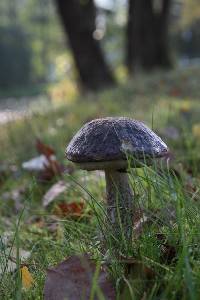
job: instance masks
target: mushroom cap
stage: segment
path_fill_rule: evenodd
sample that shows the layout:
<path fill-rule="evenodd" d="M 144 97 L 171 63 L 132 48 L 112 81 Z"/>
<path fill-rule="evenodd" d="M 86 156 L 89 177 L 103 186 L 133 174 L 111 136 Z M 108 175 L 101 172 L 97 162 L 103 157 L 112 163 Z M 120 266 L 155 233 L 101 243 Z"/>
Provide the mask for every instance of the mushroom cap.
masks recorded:
<path fill-rule="evenodd" d="M 167 145 L 150 129 L 141 122 L 125 117 L 109 117 L 107 118 L 95 119 L 85 124 L 75 135 L 67 147 L 66 152 L 66 156 L 69 160 L 78 164 L 80 168 L 91 170 L 98 169 L 115 168 L 122 169 L 127 167 L 127 156 L 130 156 L 138 160 L 142 161 L 165 156 L 168 151 Z"/>

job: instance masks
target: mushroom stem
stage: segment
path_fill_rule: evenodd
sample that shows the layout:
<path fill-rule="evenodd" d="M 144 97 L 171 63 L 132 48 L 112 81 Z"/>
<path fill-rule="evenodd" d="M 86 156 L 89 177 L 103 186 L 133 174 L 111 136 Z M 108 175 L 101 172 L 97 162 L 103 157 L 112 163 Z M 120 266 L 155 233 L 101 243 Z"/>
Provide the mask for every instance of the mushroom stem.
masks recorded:
<path fill-rule="evenodd" d="M 132 238 L 133 216 L 133 202 L 134 196 L 131 188 L 129 184 L 128 176 L 126 172 L 122 172 L 115 170 L 105 170 L 107 201 L 108 206 L 107 211 L 108 217 L 114 230 L 118 235 L 123 233 L 125 238 L 129 240 Z"/>

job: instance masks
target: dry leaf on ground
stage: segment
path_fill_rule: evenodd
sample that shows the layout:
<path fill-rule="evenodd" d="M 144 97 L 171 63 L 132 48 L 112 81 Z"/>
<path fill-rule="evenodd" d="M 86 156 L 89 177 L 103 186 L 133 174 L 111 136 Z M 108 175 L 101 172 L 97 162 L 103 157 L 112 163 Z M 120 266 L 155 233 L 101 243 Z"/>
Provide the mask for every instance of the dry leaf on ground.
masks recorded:
<path fill-rule="evenodd" d="M 38 173 L 38 181 L 43 182 L 52 180 L 55 176 L 59 176 L 64 172 L 64 168 L 58 161 L 56 157 L 54 149 L 40 141 L 41 140 L 37 140 L 36 143 L 36 148 L 40 155 L 37 157 L 33 158 L 28 161 L 24 162 L 22 165 L 23 168 L 29 171 L 34 171 Z"/>
<path fill-rule="evenodd" d="M 43 197 L 42 202 L 44 207 L 46 207 L 57 197 L 66 190 L 68 186 L 67 185 L 64 181 L 61 180 L 59 181 L 52 186 L 46 193 Z"/>
<path fill-rule="evenodd" d="M 49 157 L 52 155 L 55 155 L 55 150 L 50 146 L 45 144 L 39 139 L 37 139 L 36 142 L 36 148 L 38 152 L 38 153 L 42 154 L 46 157 L 48 158 Z"/>
<path fill-rule="evenodd" d="M 75 300 L 84 300 L 93 299 L 95 300 L 100 299 L 99 295 L 104 295 L 104 299 L 111 300 L 116 299 L 114 287 L 113 286 L 108 278 L 108 274 L 104 268 L 100 268 L 98 274 L 97 272 L 98 268 L 95 264 L 90 258 L 89 255 L 86 254 L 82 256 L 72 256 L 66 260 L 62 262 L 55 267 L 47 270 L 47 276 L 44 288 L 44 300 L 62 300 L 66 299 Z M 95 275 L 96 279 L 95 283 L 93 283 L 94 277 Z M 90 298 L 93 292 L 94 297 Z M 95 287 L 95 290 L 92 289 Z"/>
<path fill-rule="evenodd" d="M 22 163 L 22 168 L 29 171 L 43 171 L 49 166 L 49 162 L 45 155 L 42 154 L 42 155 L 33 158 L 28 161 Z"/>
<path fill-rule="evenodd" d="M 22 283 L 23 288 L 27 289 L 31 288 L 32 284 L 33 286 L 34 280 L 32 276 L 27 267 L 28 266 L 23 266 L 20 271 L 21 271 L 21 275 Z"/>
<path fill-rule="evenodd" d="M 74 202 L 68 203 L 64 202 L 60 202 L 54 209 L 54 214 L 60 217 L 66 217 L 71 218 L 71 217 L 75 218 L 79 218 L 83 216 L 84 215 L 85 207 L 85 203 L 83 202 Z"/>

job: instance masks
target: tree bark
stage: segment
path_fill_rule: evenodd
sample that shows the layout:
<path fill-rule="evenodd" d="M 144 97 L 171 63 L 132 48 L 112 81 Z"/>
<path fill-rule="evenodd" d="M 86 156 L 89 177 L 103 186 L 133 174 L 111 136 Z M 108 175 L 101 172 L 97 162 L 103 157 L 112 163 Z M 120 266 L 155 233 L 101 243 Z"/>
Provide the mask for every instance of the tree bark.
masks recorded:
<path fill-rule="evenodd" d="M 171 66 L 169 54 L 168 43 L 168 29 L 170 6 L 171 0 L 160 0 L 160 8 L 159 10 L 154 7 L 154 0 L 129 0 L 128 16 L 127 31 L 127 51 L 126 62 L 128 69 L 131 74 L 139 68 L 146 70 L 151 70 L 155 68 L 167 68 Z"/>
<path fill-rule="evenodd" d="M 79 75 L 81 83 L 86 89 L 92 90 L 96 90 L 110 86 L 114 84 L 114 80 L 111 72 L 105 61 L 103 54 L 98 41 L 94 39 L 93 34 L 95 30 L 95 8 L 93 0 L 87 0 L 83 1 L 79 0 L 56 0 L 58 11 L 60 16 L 72 50 L 75 62 Z"/>

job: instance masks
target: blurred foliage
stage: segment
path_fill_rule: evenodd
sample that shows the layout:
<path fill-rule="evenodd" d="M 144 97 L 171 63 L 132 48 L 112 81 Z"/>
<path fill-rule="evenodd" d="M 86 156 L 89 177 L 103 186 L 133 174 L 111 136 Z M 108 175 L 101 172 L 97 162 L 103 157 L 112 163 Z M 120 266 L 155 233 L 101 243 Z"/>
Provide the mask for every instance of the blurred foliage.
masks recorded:
<path fill-rule="evenodd" d="M 28 87 L 27 92 L 29 94 L 30 87 L 34 88 L 35 86 L 44 85 L 50 82 L 57 82 L 66 78 L 74 79 L 74 67 L 71 52 L 66 49 L 66 39 L 56 11 L 55 1 L 51 0 L 9 0 L 0 2 L 0 94 L 17 94 L 12 92 L 18 88 Z M 117 74 L 116 70 L 121 69 L 119 81 L 127 80 L 126 74 L 126 70 L 123 66 L 124 62 L 124 52 L 126 44 L 126 7 L 123 1 L 115 1 L 115 6 L 114 10 L 110 10 L 98 9 L 98 16 L 96 21 L 97 29 L 94 33 L 94 37 L 100 41 L 104 49 L 104 52 L 109 63 Z M 171 23 L 172 45 L 177 58 L 186 56 L 191 58 L 200 56 L 200 32 L 199 28 L 200 12 L 199 0 L 173 0 L 172 19 Z"/>
<path fill-rule="evenodd" d="M 55 12 L 55 6 L 53 2 L 48 0 L 31 0 L 27 1 L 21 0 L 8 0 L 0 3 L 0 63 L 1 67 L 0 72 L 0 87 L 1 89 L 9 87 L 22 86 L 48 82 L 55 80 L 56 56 L 62 54 L 66 49 L 65 40 Z"/>
<path fill-rule="evenodd" d="M 200 25 L 200 18 L 191 23 L 188 27 L 183 30 L 178 31 L 175 36 L 176 38 L 176 48 L 179 54 L 181 54 L 189 58 L 198 58 L 200 55 L 200 29 L 199 31 Z"/>
<path fill-rule="evenodd" d="M 1 39 L 0 47 L 0 66 L 1 64 L 0 73 L 0 87 L 5 88 L 11 86 L 20 86 L 29 83 L 31 80 L 31 59 L 32 53 L 31 53 L 25 33 L 21 27 L 13 26 L 7 27 L 0 27 L 0 41 Z"/>
<path fill-rule="evenodd" d="M 197 20 L 200 19 L 200 9 L 199 0 L 184 0 L 184 3 L 182 13 L 181 24 L 183 27 L 187 27 L 192 23 Z"/>
<path fill-rule="evenodd" d="M 172 44 L 177 55 L 177 56 L 182 58 L 187 64 L 187 60 L 193 58 L 200 58 L 200 32 L 199 28 L 200 22 L 200 11 L 199 0 L 186 0 L 182 1 L 178 0 L 176 1 L 174 0 L 174 8 L 173 13 L 175 17 L 175 21 L 172 27 L 173 28 L 172 37 Z"/>

